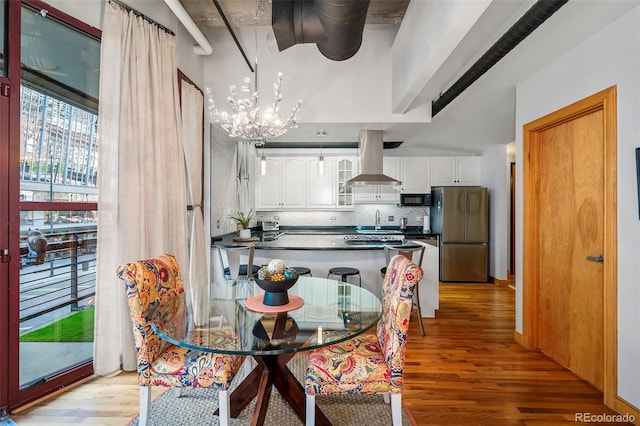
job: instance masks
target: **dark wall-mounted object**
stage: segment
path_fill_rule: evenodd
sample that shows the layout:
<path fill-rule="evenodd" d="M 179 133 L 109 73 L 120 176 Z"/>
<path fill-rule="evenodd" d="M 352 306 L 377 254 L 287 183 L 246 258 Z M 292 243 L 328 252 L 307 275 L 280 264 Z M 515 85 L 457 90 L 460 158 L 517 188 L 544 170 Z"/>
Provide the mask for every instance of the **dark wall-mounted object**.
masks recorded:
<path fill-rule="evenodd" d="M 279 50 L 282 51 L 296 44 L 305 43 L 316 43 L 321 53 L 329 59 L 337 61 L 345 60 L 356 54 L 362 44 L 362 37 L 370 0 L 272 0 L 272 26 Z"/>

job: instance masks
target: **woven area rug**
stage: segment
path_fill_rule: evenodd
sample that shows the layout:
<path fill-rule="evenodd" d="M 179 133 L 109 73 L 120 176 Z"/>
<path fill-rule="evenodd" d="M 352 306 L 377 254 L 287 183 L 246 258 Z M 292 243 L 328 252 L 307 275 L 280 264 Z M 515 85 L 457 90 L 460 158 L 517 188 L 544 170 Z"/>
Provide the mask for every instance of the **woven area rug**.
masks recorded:
<path fill-rule="evenodd" d="M 183 389 L 181 396 L 177 397 L 173 391 L 166 392 L 152 402 L 150 416 L 150 424 L 155 426 L 178 425 L 195 425 L 200 426 L 219 425 L 219 417 L 213 414 L 218 406 L 218 392 L 207 389 Z M 316 403 L 334 426 L 392 425 L 390 405 L 385 404 L 382 395 L 330 395 L 316 397 Z M 272 391 L 265 423 L 266 425 L 291 426 L 303 424 L 278 393 L 274 386 Z M 307 356 L 299 354 L 289 361 L 288 366 L 301 383 L 306 372 Z M 255 405 L 255 400 L 244 409 L 239 417 L 231 420 L 231 425 L 248 425 Z M 403 405 L 403 426 L 412 426 L 412 419 Z M 244 375 L 243 368 L 232 384 L 232 389 L 240 383 Z M 133 426 L 138 425 L 137 415 L 129 424 Z"/>

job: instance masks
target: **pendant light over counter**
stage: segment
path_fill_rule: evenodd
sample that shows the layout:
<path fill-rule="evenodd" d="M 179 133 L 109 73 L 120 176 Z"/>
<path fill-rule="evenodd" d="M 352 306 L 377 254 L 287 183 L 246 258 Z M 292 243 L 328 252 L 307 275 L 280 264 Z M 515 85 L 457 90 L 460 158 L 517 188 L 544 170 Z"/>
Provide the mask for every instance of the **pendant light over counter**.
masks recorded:
<path fill-rule="evenodd" d="M 322 148 L 322 140 L 321 138 L 320 149 L 320 154 L 318 164 L 318 175 L 320 176 L 324 176 L 325 170 L 325 166 L 323 153 Z M 316 134 L 317 137 L 322 138 L 326 137 L 326 132 L 324 129 L 320 129 Z"/>

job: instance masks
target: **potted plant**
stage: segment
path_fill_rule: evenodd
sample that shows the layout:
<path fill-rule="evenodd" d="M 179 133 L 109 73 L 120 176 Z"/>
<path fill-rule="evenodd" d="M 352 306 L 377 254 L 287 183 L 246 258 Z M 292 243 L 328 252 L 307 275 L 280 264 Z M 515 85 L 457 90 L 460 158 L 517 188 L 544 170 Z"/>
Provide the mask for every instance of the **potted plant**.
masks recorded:
<path fill-rule="evenodd" d="M 240 232 L 240 238 L 247 239 L 251 237 L 251 230 L 249 229 L 251 221 L 255 218 L 254 217 L 251 210 L 246 214 L 243 212 L 239 211 L 229 217 L 236 222 L 237 228 Z"/>

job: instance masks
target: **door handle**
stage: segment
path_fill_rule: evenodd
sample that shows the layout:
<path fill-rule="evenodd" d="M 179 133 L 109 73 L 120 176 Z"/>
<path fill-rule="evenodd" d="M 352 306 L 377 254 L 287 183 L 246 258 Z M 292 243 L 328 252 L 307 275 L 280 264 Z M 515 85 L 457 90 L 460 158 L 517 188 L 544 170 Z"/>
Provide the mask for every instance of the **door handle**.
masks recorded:
<path fill-rule="evenodd" d="M 601 254 L 601 255 L 597 257 L 595 256 L 587 256 L 586 260 L 600 263 L 602 263 L 604 262 L 604 254 Z"/>

